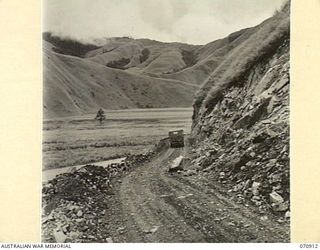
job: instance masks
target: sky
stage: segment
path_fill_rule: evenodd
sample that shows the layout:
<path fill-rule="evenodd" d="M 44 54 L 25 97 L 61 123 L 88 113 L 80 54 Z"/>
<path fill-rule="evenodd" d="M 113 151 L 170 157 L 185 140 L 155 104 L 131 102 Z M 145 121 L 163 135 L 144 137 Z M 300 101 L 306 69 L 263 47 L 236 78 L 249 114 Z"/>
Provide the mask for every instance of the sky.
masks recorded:
<path fill-rule="evenodd" d="M 271 16 L 275 11 L 281 7 L 285 0 L 43 0 L 43 31 L 49 31 L 62 36 L 66 36 L 89 42 L 96 38 L 103 38 L 129 36 L 135 38 L 148 38 L 165 42 L 181 42 L 193 44 L 205 44 L 224 37 L 240 29 L 254 26 Z"/>

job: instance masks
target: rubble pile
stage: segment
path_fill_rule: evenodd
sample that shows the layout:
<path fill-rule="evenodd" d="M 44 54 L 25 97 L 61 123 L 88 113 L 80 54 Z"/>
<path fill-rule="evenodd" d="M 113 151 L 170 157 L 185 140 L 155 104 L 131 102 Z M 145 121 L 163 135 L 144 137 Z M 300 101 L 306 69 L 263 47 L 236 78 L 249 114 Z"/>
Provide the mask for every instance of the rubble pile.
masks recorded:
<path fill-rule="evenodd" d="M 249 200 L 263 211 L 270 209 L 274 212 L 282 215 L 289 214 L 289 105 L 289 40 L 285 39 L 275 54 L 264 60 L 251 69 L 249 74 L 244 77 L 240 83 L 225 90 L 223 99 L 219 102 L 209 111 L 202 107 L 194 121 L 192 135 L 195 140 L 192 163 L 195 168 L 211 175 L 217 180 L 228 187 L 230 192 L 234 192 L 240 202 Z"/>
<path fill-rule="evenodd" d="M 42 229 L 44 242 L 86 242 L 92 239 L 102 240 L 107 238 L 107 236 L 98 231 L 99 227 L 95 226 L 104 223 L 96 218 L 102 218 L 107 208 L 104 197 L 104 193 L 110 187 L 110 183 L 111 172 L 102 167 L 96 166 L 88 165 L 70 173 L 60 174 L 54 179 L 43 185 L 43 200 L 43 212 Z"/>
<path fill-rule="evenodd" d="M 42 197 L 42 206 L 43 210 L 42 217 L 42 242 L 75 242 L 110 242 L 110 236 L 108 230 L 108 220 L 104 219 L 108 206 L 108 200 L 112 194 L 112 180 L 117 179 L 123 173 L 128 170 L 138 166 L 144 162 L 149 161 L 154 153 L 150 151 L 149 153 L 128 156 L 125 161 L 118 163 L 113 163 L 105 167 L 93 165 L 87 165 L 78 169 L 74 169 L 69 173 L 64 173 L 57 176 L 53 179 L 43 184 Z"/>

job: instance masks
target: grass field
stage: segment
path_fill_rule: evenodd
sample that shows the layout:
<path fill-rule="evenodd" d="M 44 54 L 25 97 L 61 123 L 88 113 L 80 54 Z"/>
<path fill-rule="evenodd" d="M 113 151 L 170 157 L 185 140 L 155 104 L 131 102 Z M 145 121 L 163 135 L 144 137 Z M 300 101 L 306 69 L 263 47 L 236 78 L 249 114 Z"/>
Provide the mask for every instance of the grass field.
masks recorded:
<path fill-rule="evenodd" d="M 107 118 L 102 125 L 98 121 L 94 120 L 95 114 L 57 119 L 45 120 L 43 124 L 43 169 L 49 169 L 58 168 L 100 161 L 121 157 L 130 153 L 132 154 L 141 153 L 148 150 L 162 138 L 167 137 L 168 131 L 178 129 L 184 129 L 185 133 L 189 133 L 191 125 L 192 108 L 169 108 L 165 109 L 141 109 L 106 111 Z"/>

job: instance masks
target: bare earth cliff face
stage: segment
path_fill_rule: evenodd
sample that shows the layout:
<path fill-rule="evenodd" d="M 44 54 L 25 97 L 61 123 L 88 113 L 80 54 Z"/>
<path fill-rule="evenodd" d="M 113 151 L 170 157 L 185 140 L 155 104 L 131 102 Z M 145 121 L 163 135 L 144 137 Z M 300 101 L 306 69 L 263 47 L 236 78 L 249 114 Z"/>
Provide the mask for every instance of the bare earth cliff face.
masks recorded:
<path fill-rule="evenodd" d="M 197 94 L 194 111 L 192 136 L 194 141 L 193 160 L 194 166 L 212 174 L 215 179 L 228 187 L 230 192 L 235 192 L 240 200 L 245 198 L 249 199 L 262 210 L 271 208 L 275 213 L 284 214 L 289 208 L 289 59 L 289 6 L 286 6 L 283 10 L 266 22 L 262 24 L 256 32 L 236 49 L 213 73 Z M 227 75 L 223 68 L 225 63 L 229 67 Z M 258 47 L 252 47 L 253 43 Z"/>

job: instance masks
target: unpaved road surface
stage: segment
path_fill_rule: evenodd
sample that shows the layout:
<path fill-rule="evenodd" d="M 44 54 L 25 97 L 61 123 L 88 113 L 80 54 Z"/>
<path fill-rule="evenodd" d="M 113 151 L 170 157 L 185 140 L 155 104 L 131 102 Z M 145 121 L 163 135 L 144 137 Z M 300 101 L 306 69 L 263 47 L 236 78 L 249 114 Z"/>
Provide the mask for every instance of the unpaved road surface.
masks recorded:
<path fill-rule="evenodd" d="M 213 181 L 205 175 L 184 176 L 180 174 L 168 174 L 168 163 L 182 154 L 183 149 L 169 149 L 165 150 L 149 162 L 128 173 L 119 180 L 114 187 L 114 195 L 112 195 L 105 219 L 113 242 L 289 242 L 289 222 L 278 223 L 277 218 L 271 214 L 263 215 L 258 213 L 257 209 L 247 205 L 237 203 L 233 198 L 220 184 Z"/>

